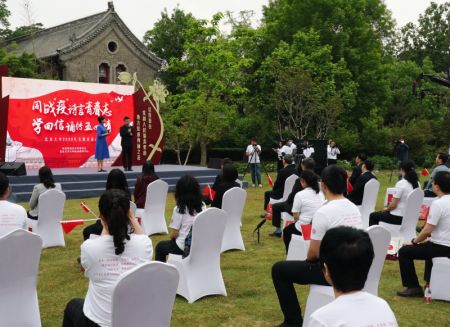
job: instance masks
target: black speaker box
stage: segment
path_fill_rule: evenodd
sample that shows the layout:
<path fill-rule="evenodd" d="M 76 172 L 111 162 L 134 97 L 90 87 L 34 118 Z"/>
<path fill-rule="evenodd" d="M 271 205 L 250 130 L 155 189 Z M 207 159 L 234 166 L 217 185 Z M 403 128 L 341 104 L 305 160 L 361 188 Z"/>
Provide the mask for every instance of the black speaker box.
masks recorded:
<path fill-rule="evenodd" d="M 0 163 L 0 171 L 4 173 L 5 175 L 16 176 L 25 176 L 26 174 L 26 168 L 25 163 L 21 162 L 7 162 L 5 163 Z"/>

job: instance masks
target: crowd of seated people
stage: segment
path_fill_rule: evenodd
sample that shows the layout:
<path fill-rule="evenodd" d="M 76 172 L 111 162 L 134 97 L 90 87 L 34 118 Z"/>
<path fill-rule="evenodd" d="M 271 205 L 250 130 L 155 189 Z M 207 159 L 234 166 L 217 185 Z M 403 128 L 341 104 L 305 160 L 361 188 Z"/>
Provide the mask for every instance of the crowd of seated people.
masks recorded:
<path fill-rule="evenodd" d="M 287 201 L 273 205 L 273 221 L 276 237 L 282 234 L 286 252 L 293 234 L 302 235 L 301 225 L 311 225 L 311 239 L 306 260 L 279 261 L 272 266 L 272 280 L 284 318 L 282 326 L 302 326 L 303 320 L 294 284 L 313 284 L 333 286 L 336 298 L 333 302 L 317 310 L 310 316 L 308 326 L 397 325 L 396 318 L 386 301 L 362 291 L 374 256 L 373 246 L 367 233 L 362 228 L 361 215 L 357 205 L 361 205 L 366 184 L 374 177 L 374 164 L 361 152 L 355 159 L 356 164 L 349 179 L 346 171 L 336 165 L 330 165 L 324 169 L 320 177 L 314 173 L 314 162 L 312 158 L 305 159 L 299 169 L 295 167 L 293 157 L 289 155 L 284 156 L 284 168 L 280 170 L 273 190 L 265 193 L 265 208 L 270 198 L 281 198 L 287 178 L 294 174 L 299 176 Z M 137 265 L 152 260 L 153 249 L 151 240 L 147 237 L 130 210 L 131 195 L 125 174 L 120 169 L 112 169 L 108 176 L 105 191 L 99 199 L 100 219 L 84 229 L 83 234 L 85 240 L 81 247 L 80 262 L 89 281 L 89 288 L 85 299 L 73 299 L 67 304 L 64 314 L 63 326 L 110 326 L 111 298 L 115 283 L 121 274 Z M 405 289 L 398 292 L 398 296 L 413 297 L 423 296 L 414 265 L 414 260 L 425 260 L 425 281 L 429 283 L 432 266 L 432 258 L 442 256 L 450 257 L 450 172 L 441 168 L 449 157 L 439 153 L 436 159 L 437 165 L 423 191 L 429 190 L 438 198 L 431 205 L 428 221 L 420 234 L 405 244 L 399 251 L 399 262 L 402 283 Z M 187 175 L 177 181 L 175 192 L 176 205 L 171 216 L 169 240 L 159 241 L 155 248 L 155 260 L 165 262 L 169 254 L 188 255 L 195 216 L 207 208 L 199 183 L 194 177 Z M 50 169 L 44 166 L 39 172 L 40 183 L 34 187 L 28 215 L 24 208 L 7 201 L 10 191 L 8 178 L 0 172 L 0 237 L 12 230 L 26 227 L 26 217 L 37 219 L 39 195 L 51 188 L 61 189 L 61 185 L 55 182 Z M 376 225 L 381 221 L 401 225 L 408 195 L 421 185 L 412 160 L 405 160 L 400 165 L 401 180 L 396 183 L 393 197 L 386 210 L 370 214 L 370 225 Z M 214 185 L 215 196 L 209 204 L 213 207 L 221 208 L 224 194 L 232 188 L 239 187 L 237 170 L 231 160 L 225 160 Z M 142 174 L 138 177 L 134 194 L 135 201 L 139 208 L 145 207 L 147 185 L 158 179 L 152 164 L 148 162 L 143 165 Z M 106 274 L 107 278 L 99 277 L 105 275 L 105 268 L 100 263 L 103 257 L 116 258 L 119 268 L 115 274 Z M 281 212 L 291 213 L 295 222 L 281 230 Z M 354 189 L 345 196 L 348 181 Z M 90 238 L 91 233 L 99 237 Z"/>

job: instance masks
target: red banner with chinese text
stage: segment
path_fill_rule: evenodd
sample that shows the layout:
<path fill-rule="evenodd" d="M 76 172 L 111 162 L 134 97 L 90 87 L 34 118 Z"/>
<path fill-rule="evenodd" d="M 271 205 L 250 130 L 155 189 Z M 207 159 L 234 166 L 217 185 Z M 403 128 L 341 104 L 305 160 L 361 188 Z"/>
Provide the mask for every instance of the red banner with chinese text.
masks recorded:
<path fill-rule="evenodd" d="M 36 154 L 40 152 L 46 165 L 53 168 L 61 168 L 80 167 L 91 157 L 95 154 L 97 117 L 101 115 L 106 118 L 106 126 L 112 133 L 106 138 L 109 146 L 118 135 L 124 116 L 133 116 L 134 108 L 133 95 L 120 95 L 114 92 L 94 94 L 75 90 L 59 90 L 42 96 L 26 99 L 9 99 L 8 132 L 11 139 L 20 141 L 25 147 L 33 149 Z"/>

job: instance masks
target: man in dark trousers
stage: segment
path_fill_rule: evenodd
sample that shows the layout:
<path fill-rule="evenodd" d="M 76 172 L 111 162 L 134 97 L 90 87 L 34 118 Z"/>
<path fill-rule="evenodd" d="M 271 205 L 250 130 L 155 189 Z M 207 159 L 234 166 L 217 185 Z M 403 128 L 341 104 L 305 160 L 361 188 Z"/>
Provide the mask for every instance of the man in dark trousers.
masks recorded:
<path fill-rule="evenodd" d="M 285 182 L 288 177 L 296 173 L 296 168 L 294 162 L 294 157 L 289 154 L 284 156 L 283 161 L 284 168 L 280 169 L 278 173 L 277 178 L 274 184 L 272 191 L 266 191 L 264 197 L 264 209 L 266 209 L 271 197 L 272 199 L 280 199 L 283 197 Z"/>
<path fill-rule="evenodd" d="M 360 154 L 359 152 L 355 159 L 355 164 L 356 164 L 349 179 L 349 183 L 350 182 L 352 186 L 354 186 L 359 176 L 362 174 L 361 167 L 364 161 L 368 159 L 367 158 L 366 154 L 361 152 Z"/>
<path fill-rule="evenodd" d="M 290 194 L 285 202 L 276 203 L 272 205 L 272 225 L 276 228 L 274 232 L 270 234 L 270 236 L 281 237 L 282 233 L 281 226 L 281 218 L 282 212 L 286 212 L 292 215 L 292 209 L 294 201 L 295 195 L 303 189 L 300 182 L 300 178 L 296 180 L 296 181 Z M 314 159 L 310 158 L 305 158 L 299 167 L 297 173 L 300 177 L 302 172 L 307 170 L 314 171 L 315 163 Z"/>
<path fill-rule="evenodd" d="M 122 160 L 123 166 L 125 171 L 132 171 L 132 144 L 133 132 L 133 128 L 130 124 L 130 118 L 128 117 L 124 117 L 124 124 L 120 129 L 121 142 L 122 150 Z"/>
<path fill-rule="evenodd" d="M 371 179 L 376 178 L 372 173 L 374 166 L 373 162 L 369 160 L 365 160 L 361 166 L 361 170 L 362 174 L 358 178 L 353 186 L 353 190 L 347 196 L 348 199 L 356 205 L 361 205 L 363 200 L 364 190 L 366 183 L 370 181 Z"/>

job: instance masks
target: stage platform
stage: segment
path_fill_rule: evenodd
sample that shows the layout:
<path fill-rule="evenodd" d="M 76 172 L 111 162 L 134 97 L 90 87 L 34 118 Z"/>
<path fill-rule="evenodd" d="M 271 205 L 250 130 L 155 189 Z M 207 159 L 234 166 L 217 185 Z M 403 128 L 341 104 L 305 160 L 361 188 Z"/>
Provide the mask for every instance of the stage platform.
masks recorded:
<path fill-rule="evenodd" d="M 94 197 L 98 197 L 105 189 L 108 172 L 104 173 L 100 173 L 94 168 L 80 168 L 68 169 L 62 168 L 60 169 L 52 169 L 56 182 L 61 183 L 67 199 L 78 199 Z M 169 191 L 173 191 L 176 183 L 180 177 L 188 174 L 196 177 L 199 181 L 202 187 L 207 184 L 212 185 L 216 176 L 221 170 L 195 166 L 163 165 L 156 165 L 155 169 L 158 176 L 169 184 Z M 38 169 L 27 169 L 27 176 L 9 176 L 13 196 L 17 202 L 29 201 L 34 185 L 38 183 Z M 127 178 L 131 192 L 133 192 L 135 183 L 137 176 L 141 173 L 142 167 L 135 166 L 132 172 L 126 172 Z M 109 171 L 114 167 L 106 169 Z"/>

